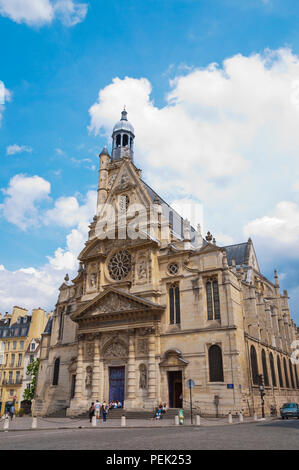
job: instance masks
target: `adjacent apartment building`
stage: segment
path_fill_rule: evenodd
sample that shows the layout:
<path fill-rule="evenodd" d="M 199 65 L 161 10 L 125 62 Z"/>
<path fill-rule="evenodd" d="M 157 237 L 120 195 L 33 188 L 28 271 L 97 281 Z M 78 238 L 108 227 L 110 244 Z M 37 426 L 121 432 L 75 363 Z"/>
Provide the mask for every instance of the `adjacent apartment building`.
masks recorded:
<path fill-rule="evenodd" d="M 0 415 L 3 415 L 5 408 L 5 404 L 15 399 L 16 412 L 20 409 L 23 398 L 24 385 L 23 382 L 26 377 L 27 362 L 25 361 L 26 353 L 34 338 L 34 344 L 38 345 L 38 340 L 45 328 L 48 318 L 46 312 L 40 308 L 33 310 L 30 316 L 27 310 L 21 307 L 15 306 L 11 314 L 7 313 L 0 317 Z"/>

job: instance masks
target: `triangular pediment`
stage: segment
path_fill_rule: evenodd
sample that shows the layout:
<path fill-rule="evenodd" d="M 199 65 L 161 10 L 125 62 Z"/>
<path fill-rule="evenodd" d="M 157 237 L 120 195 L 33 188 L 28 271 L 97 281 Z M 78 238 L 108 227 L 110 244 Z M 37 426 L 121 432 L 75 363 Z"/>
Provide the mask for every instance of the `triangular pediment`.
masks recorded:
<path fill-rule="evenodd" d="M 213 252 L 214 251 L 223 251 L 223 248 L 220 247 L 216 245 L 211 243 L 207 243 L 206 245 L 201 248 L 200 248 L 199 252 L 200 254 Z"/>
<path fill-rule="evenodd" d="M 123 313 L 147 311 L 154 311 L 158 312 L 162 311 L 166 307 L 136 296 L 116 288 L 110 287 L 83 306 L 71 316 L 73 321 L 79 321 L 86 318 L 99 317 L 105 315 L 111 315 Z"/>

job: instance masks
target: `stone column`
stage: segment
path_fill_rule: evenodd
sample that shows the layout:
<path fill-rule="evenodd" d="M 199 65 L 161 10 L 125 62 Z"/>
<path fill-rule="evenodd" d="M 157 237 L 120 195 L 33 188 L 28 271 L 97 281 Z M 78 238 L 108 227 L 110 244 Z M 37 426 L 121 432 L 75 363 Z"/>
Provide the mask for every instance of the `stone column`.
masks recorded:
<path fill-rule="evenodd" d="M 76 378 L 75 391 L 74 400 L 79 402 L 82 398 L 84 378 L 83 361 L 83 342 L 79 340 L 78 345 L 77 367 L 76 372 Z"/>
<path fill-rule="evenodd" d="M 155 406 L 156 402 L 156 360 L 155 362 L 156 344 L 155 337 L 152 333 L 149 337 L 149 343 L 148 366 L 148 407 L 150 408 Z"/>
<path fill-rule="evenodd" d="M 100 383 L 101 379 L 100 372 L 100 338 L 96 337 L 94 341 L 94 350 L 93 367 L 92 388 L 92 401 L 94 401 L 99 400 L 100 388 Z"/>
<path fill-rule="evenodd" d="M 127 378 L 127 394 L 125 402 L 126 409 L 134 408 L 134 401 L 136 398 L 136 373 L 135 350 L 135 331 L 133 330 L 129 332 L 129 349 Z"/>

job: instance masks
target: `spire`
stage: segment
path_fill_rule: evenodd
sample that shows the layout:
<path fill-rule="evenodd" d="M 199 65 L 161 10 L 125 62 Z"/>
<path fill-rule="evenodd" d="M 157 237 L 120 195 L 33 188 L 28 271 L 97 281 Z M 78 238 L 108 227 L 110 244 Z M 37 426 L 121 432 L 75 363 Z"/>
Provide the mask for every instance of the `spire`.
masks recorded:
<path fill-rule="evenodd" d="M 121 114 L 121 121 L 124 121 L 122 120 L 126 121 L 128 120 L 127 118 L 127 114 L 128 114 L 125 108 L 125 107 L 124 105 L 124 109 Z"/>

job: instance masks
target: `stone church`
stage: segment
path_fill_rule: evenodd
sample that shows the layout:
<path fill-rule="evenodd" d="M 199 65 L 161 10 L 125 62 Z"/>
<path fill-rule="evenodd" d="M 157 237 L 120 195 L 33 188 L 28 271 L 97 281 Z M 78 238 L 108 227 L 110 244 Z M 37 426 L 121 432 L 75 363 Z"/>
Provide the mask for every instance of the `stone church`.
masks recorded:
<path fill-rule="evenodd" d="M 261 411 L 259 380 L 261 373 L 265 389 L 265 410 L 268 414 L 272 405 L 278 409 L 283 402 L 299 400 L 298 367 L 293 359 L 298 331 L 290 315 L 287 290 L 281 294 L 276 270 L 273 281 L 266 278 L 260 270 L 252 241 L 221 247 L 209 232 L 206 237 L 202 237 L 200 226 L 195 229 L 165 202 L 142 178 L 142 172 L 134 164 L 134 130 L 124 110 L 113 130 L 111 156 L 106 147 L 101 151 L 96 214 L 89 227 L 89 236 L 78 258 L 79 266 L 77 275 L 71 282 L 67 274 L 60 288 L 55 311 L 42 336 L 40 365 L 38 377 L 35 403 L 37 415 L 49 415 L 65 408 L 67 416 L 75 416 L 86 412 L 92 401 L 121 401 L 125 410 L 153 410 L 160 403 L 166 403 L 171 408 L 189 408 L 188 378 L 193 380 L 192 396 L 193 406 L 204 414 L 213 416 L 242 411 L 246 416 Z"/>

